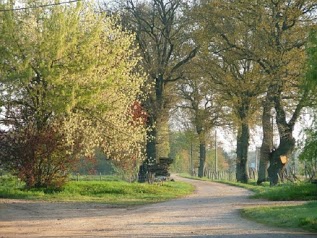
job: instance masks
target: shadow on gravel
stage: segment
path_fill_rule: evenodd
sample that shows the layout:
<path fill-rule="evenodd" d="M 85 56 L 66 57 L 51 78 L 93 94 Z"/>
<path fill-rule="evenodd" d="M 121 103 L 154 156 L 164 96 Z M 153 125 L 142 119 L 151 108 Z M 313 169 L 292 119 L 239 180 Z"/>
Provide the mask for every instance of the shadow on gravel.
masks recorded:
<path fill-rule="evenodd" d="M 0 205 L 0 221 L 11 221 L 36 220 L 40 219 L 43 220 L 77 218 L 82 218 L 97 217 L 122 214 L 134 214 L 141 215 L 153 210 L 154 206 L 156 211 L 167 211 L 171 210 L 174 212 L 188 211 L 199 208 L 216 208 L 230 206 L 238 207 L 249 202 L 242 196 L 234 196 L 230 197 L 223 197 L 220 199 L 217 197 L 193 197 L 174 200 L 150 205 L 125 207 L 123 206 L 116 206 L 99 203 L 82 203 L 72 202 L 66 203 L 52 202 L 34 202 L 30 203 L 26 202 L 14 202 Z"/>
<path fill-rule="evenodd" d="M 54 203 L 47 202 L 43 202 L 27 203 L 21 202 L 17 203 L 13 202 L 8 204 L 1 204 L 0 209 L 0 221 L 19 221 L 42 220 L 40 221 L 49 220 L 58 220 L 79 218 L 102 217 L 106 217 L 110 215 L 114 215 L 123 214 L 130 210 L 129 208 L 121 206 L 115 206 L 106 204 L 88 203 L 75 203 L 77 202 L 62 203 L 52 202 Z"/>
<path fill-rule="evenodd" d="M 198 238 L 209 238 L 207 237 L 214 238 L 276 238 L 274 237 L 283 238 L 316 238 L 316 235 L 291 234 L 276 233 L 272 234 L 270 233 L 266 233 L 268 234 L 250 234 L 232 235 L 209 235 L 203 236 L 205 235 L 191 236 L 172 236 L 175 238 L 187 237 Z M 163 235 L 162 237 L 164 237 Z"/>

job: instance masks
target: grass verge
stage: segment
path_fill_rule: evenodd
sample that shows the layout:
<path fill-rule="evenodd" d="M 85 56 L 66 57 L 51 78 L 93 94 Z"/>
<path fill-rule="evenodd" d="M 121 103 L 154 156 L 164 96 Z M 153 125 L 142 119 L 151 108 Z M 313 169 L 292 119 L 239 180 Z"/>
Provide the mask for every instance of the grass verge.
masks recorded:
<path fill-rule="evenodd" d="M 194 189 L 193 186 L 183 182 L 166 182 L 162 185 L 134 183 L 130 183 L 123 181 L 69 181 L 60 192 L 42 189 L 36 189 L 26 190 L 16 181 L 11 180 L 4 183 L 0 183 L 0 198 L 27 199 L 53 201 L 66 201 L 89 202 L 97 202 L 122 205 L 134 205 L 160 202 L 184 196 L 192 193 Z"/>
<path fill-rule="evenodd" d="M 240 183 L 236 182 L 229 182 L 219 181 L 219 182 L 231 185 L 245 188 L 254 192 L 254 195 L 250 196 L 253 198 L 261 198 L 266 199 L 272 201 L 306 201 L 317 200 L 317 186 L 314 184 L 302 182 L 298 183 L 290 183 L 280 184 L 276 186 L 271 187 L 267 181 L 261 185 L 256 185 L 256 182 L 251 182 L 247 184 Z"/>
<path fill-rule="evenodd" d="M 268 207 L 246 208 L 241 211 L 242 216 L 251 220 L 266 224 L 273 226 L 288 228 L 301 228 L 313 232 L 317 232 L 317 201 L 311 202 L 302 205 L 288 206 Z"/>

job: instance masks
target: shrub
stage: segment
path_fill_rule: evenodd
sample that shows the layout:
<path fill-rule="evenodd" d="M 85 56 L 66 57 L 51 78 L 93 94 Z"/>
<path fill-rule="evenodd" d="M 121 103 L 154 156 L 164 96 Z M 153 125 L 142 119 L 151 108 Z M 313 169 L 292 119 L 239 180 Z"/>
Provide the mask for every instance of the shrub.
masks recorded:
<path fill-rule="evenodd" d="M 74 158 L 67 153 L 68 149 L 63 142 L 61 133 L 58 131 L 58 127 L 50 125 L 52 126 L 47 126 L 41 130 L 37 130 L 31 127 L 21 128 L 1 133 L 0 152 L 0 160 L 2 165 L 13 174 L 18 176 L 21 180 L 25 182 L 27 188 L 38 188 L 40 187 L 53 189 L 62 187 L 68 176 L 68 171 L 76 161 Z"/>

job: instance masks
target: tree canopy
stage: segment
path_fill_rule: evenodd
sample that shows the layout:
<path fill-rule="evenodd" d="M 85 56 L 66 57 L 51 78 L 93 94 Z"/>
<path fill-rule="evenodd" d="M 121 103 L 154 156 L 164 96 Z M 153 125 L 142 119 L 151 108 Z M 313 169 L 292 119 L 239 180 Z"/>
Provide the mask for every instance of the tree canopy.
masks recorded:
<path fill-rule="evenodd" d="M 50 156 L 60 157 L 59 150 L 63 150 L 63 157 L 73 160 L 81 155 L 92 156 L 96 147 L 101 148 L 108 158 L 119 163 L 131 163 L 141 158 L 141 146 L 144 142 L 145 136 L 145 130 L 142 118 L 136 118 L 133 114 L 133 106 L 141 97 L 141 88 L 145 80 L 145 76 L 139 66 L 140 58 L 134 45 L 134 35 L 123 31 L 114 18 L 108 17 L 103 14 L 96 14 L 94 6 L 87 3 L 82 3 L 31 8 L 37 1 L 26 1 L 21 3 L 26 9 L 18 11 L 0 11 L 1 41 L 0 70 L 1 101 L 5 113 L 1 121 L 9 128 L 6 134 L 9 139 L 27 132 L 28 136 L 17 141 L 13 139 L 10 143 L 20 147 L 33 137 L 39 137 L 37 140 L 41 147 L 49 147 L 48 141 L 41 141 L 41 137 L 50 131 L 57 136 L 53 139 L 64 145 L 63 148 L 56 147 L 56 151 L 52 151 L 44 156 L 40 153 L 30 153 L 32 170 L 39 168 L 42 160 L 49 160 Z M 13 9 L 13 3 L 8 3 L 1 6 L 2 9 Z M 23 160 L 23 154 L 18 156 L 14 156 L 16 160 Z M 5 150 L 1 156 L 2 161 L 6 159 Z M 40 187 L 45 181 L 35 181 Z M 52 168 L 42 168 L 46 172 Z M 33 152 L 43 149 L 34 148 Z M 61 159 L 58 163 L 64 164 Z"/>

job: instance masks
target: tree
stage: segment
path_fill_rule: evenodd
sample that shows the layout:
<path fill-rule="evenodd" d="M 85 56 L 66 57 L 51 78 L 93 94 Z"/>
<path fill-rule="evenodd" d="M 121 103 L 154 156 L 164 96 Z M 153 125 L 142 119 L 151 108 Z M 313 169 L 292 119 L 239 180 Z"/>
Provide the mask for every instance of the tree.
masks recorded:
<path fill-rule="evenodd" d="M 137 55 L 133 35 L 123 31 L 113 18 L 107 17 L 103 14 L 96 14 L 92 5 L 82 3 L 53 5 L 45 7 L 36 7 L 36 1 L 20 1 L 25 9 L 17 11 L 9 10 L 14 8 L 14 3 L 7 3 L 3 6 L 6 11 L 0 11 L 1 33 L 0 37 L 1 47 L 0 65 L 1 101 L 5 109 L 5 115 L 1 120 L 4 125 L 8 126 L 8 132 L 4 134 L 13 147 L 26 149 L 25 156 L 12 154 L 10 149 L 1 152 L 1 160 L 5 161 L 10 156 L 9 162 L 11 169 L 19 174 L 24 170 L 29 171 L 34 178 L 26 180 L 28 187 L 54 186 L 53 177 L 50 182 L 40 176 L 45 172 L 50 175 L 53 162 L 59 174 L 65 176 L 71 168 L 72 164 L 80 155 L 93 156 L 96 146 L 117 164 L 122 165 L 141 159 L 142 146 L 145 139 L 145 129 L 141 118 L 136 118 L 133 114 L 132 106 L 141 94 L 141 88 L 145 79 L 138 67 L 140 59 Z M 28 160 L 32 161 L 25 166 L 31 166 L 32 170 L 18 167 Z M 38 143 L 36 147 L 27 147 L 35 141 Z M 52 157 L 59 158 L 54 163 Z M 51 147 L 55 142 L 56 146 Z"/>
<path fill-rule="evenodd" d="M 317 137 L 316 133 L 315 128 L 314 129 L 307 132 L 307 137 L 304 143 L 304 146 L 299 156 L 300 160 L 305 162 L 305 175 L 309 175 L 309 179 L 311 180 L 316 177 L 317 169 Z"/>
<path fill-rule="evenodd" d="M 303 147 L 299 156 L 300 160 L 305 162 L 305 174 L 309 174 L 311 180 L 316 176 L 317 168 L 317 138 L 316 127 L 316 123 L 314 120 L 314 124 L 311 129 L 306 130 L 306 138 L 303 144 Z M 317 32 L 314 30 L 310 32 L 309 41 L 307 45 L 307 53 L 308 55 L 306 71 L 307 84 L 305 86 L 314 91 L 316 90 L 317 82 Z M 314 109 L 316 108 L 316 98 L 311 98 L 310 107 Z"/>
<path fill-rule="evenodd" d="M 289 157 L 295 147 L 295 140 L 293 134 L 295 124 L 300 115 L 301 109 L 306 105 L 311 91 L 306 89 L 302 90 L 302 85 L 305 84 L 304 80 L 305 64 L 306 60 L 305 47 L 308 38 L 308 34 L 313 24 L 313 17 L 311 14 L 317 6 L 316 1 L 300 1 L 287 1 L 269 2 L 261 8 L 263 18 L 260 24 L 262 31 L 258 31 L 258 35 L 262 37 L 262 46 L 265 51 L 262 60 L 255 56 L 254 58 L 266 73 L 269 83 L 267 91 L 266 104 L 264 111 L 268 112 L 268 107 L 273 106 L 276 114 L 276 122 L 279 134 L 279 138 L 280 142 L 276 150 L 272 150 L 269 157 L 270 165 L 268 169 L 268 173 L 271 185 L 275 185 L 278 181 L 278 175 L 284 170 L 285 162 L 280 159 L 284 156 Z M 270 119 L 268 114 L 263 116 L 263 124 L 268 124 Z M 261 152 L 261 161 L 265 160 Z M 264 179 L 259 176 L 259 183 Z"/>
<path fill-rule="evenodd" d="M 263 85 L 261 85 L 260 80 L 261 76 L 259 74 L 258 68 L 253 65 L 249 60 L 239 60 L 236 62 L 232 62 L 229 64 L 229 68 L 225 82 L 231 86 L 231 89 L 225 88 L 223 96 L 223 100 L 226 101 L 229 107 L 232 111 L 231 116 L 233 123 L 237 129 L 236 131 L 237 135 L 237 141 L 236 152 L 237 156 L 236 161 L 236 177 L 237 181 L 247 183 L 249 178 L 248 171 L 248 156 L 250 136 L 250 129 L 256 122 L 256 117 L 260 107 L 258 98 L 263 92 Z"/>
<path fill-rule="evenodd" d="M 184 131 L 181 130 L 177 131 L 171 131 L 170 140 L 171 151 L 170 154 L 171 158 L 174 158 L 172 168 L 174 172 L 181 173 L 187 173 L 191 174 L 193 170 L 194 158 L 194 154 L 195 156 L 197 152 L 195 149 L 193 145 L 197 141 L 193 141 L 196 139 L 195 136 L 191 130 L 188 130 Z"/>
<path fill-rule="evenodd" d="M 237 156 L 236 163 L 236 175 L 237 181 L 244 182 L 248 182 L 248 170 L 247 166 L 248 152 L 250 133 L 250 127 L 255 124 L 255 117 L 260 107 L 258 97 L 264 93 L 264 84 L 260 81 L 263 77 L 258 66 L 251 60 L 238 53 L 225 43 L 221 34 L 226 34 L 225 37 L 250 50 L 255 48 L 254 37 L 251 30 L 238 23 L 237 21 L 233 22 L 230 15 L 225 10 L 227 2 L 210 2 L 206 1 L 196 8 L 195 13 L 195 17 L 198 25 L 196 33 L 196 39 L 202 47 L 198 55 L 199 63 L 197 64 L 201 70 L 208 78 L 210 88 L 219 95 L 216 103 L 222 107 L 223 113 L 222 123 L 233 126 L 237 135 L 237 141 L 236 152 Z M 228 25 L 230 22 L 232 26 Z"/>
<path fill-rule="evenodd" d="M 146 149 L 148 161 L 152 161 L 157 159 L 162 156 L 167 157 L 169 149 L 168 141 L 168 128 L 169 110 L 173 104 L 172 93 L 175 88 L 175 82 L 181 79 L 184 67 L 196 54 L 197 48 L 193 46 L 188 33 L 188 18 L 184 15 L 187 6 L 184 1 L 178 0 L 154 0 L 141 2 L 129 0 L 123 5 L 124 10 L 121 15 L 124 27 L 133 31 L 136 35 L 137 40 L 143 60 L 142 62 L 149 75 L 149 80 L 146 89 L 149 95 L 148 100 L 143 104 L 148 116 L 147 126 L 152 129 L 148 132 Z"/>
<path fill-rule="evenodd" d="M 258 182 L 261 183 L 264 179 L 266 167 L 270 157 L 270 163 L 269 174 L 270 180 L 273 185 L 277 183 L 278 175 L 285 165 L 280 161 L 280 156 L 289 156 L 293 150 L 295 145 L 295 140 L 292 135 L 295 123 L 300 114 L 301 109 L 303 108 L 308 95 L 308 91 L 301 91 L 300 86 L 302 83 L 305 58 L 305 45 L 307 38 L 307 34 L 313 23 L 313 17 L 312 13 L 317 5 L 315 1 L 307 1 L 296 0 L 292 1 L 241 1 L 237 2 L 229 1 L 203 1 L 205 9 L 212 17 L 212 23 L 214 34 L 214 39 L 220 39 L 221 45 L 223 50 L 229 50 L 244 59 L 250 60 L 261 67 L 262 71 L 265 75 L 263 83 L 267 85 L 266 92 L 263 102 L 262 124 L 264 136 L 261 151 L 261 158 L 259 178 Z M 273 108 L 276 113 L 276 123 L 278 128 L 280 143 L 276 150 L 272 151 L 272 128 L 270 123 L 272 117 L 271 112 Z M 242 41 L 238 40 L 237 35 L 240 29 L 245 33 L 251 37 L 251 49 L 249 44 L 245 45 Z"/>
<path fill-rule="evenodd" d="M 200 149 L 195 145 L 199 145 L 199 142 L 195 128 L 195 127 L 189 117 L 188 111 L 181 106 L 179 106 L 180 102 L 174 106 L 176 107 L 171 111 L 170 126 L 170 146 L 171 148 L 170 157 L 176 159 L 173 163 L 173 168 L 180 168 L 186 163 L 186 158 L 188 158 L 189 166 L 187 170 L 183 170 L 183 172 L 187 172 L 194 176 L 195 174 L 196 161 L 199 157 L 197 149 Z M 179 100 L 181 101 L 184 99 L 180 97 Z M 178 147 L 181 147 L 181 151 L 179 151 Z M 181 162 L 182 166 L 178 167 Z M 175 135 L 178 137 L 175 140 Z M 185 162 L 183 161 L 185 158 Z"/>
<path fill-rule="evenodd" d="M 200 78 L 192 72 L 191 73 L 187 73 L 188 78 L 182 81 L 179 85 L 180 97 L 183 98 L 183 102 L 179 104 L 179 107 L 186 111 L 189 116 L 191 122 L 195 128 L 196 132 L 198 136 L 199 144 L 199 163 L 198 176 L 203 178 L 205 169 L 206 155 L 206 147 L 208 135 L 213 127 L 217 124 L 219 110 L 214 101 L 215 94 L 212 92 L 211 88 L 207 88 L 203 78 Z"/>

